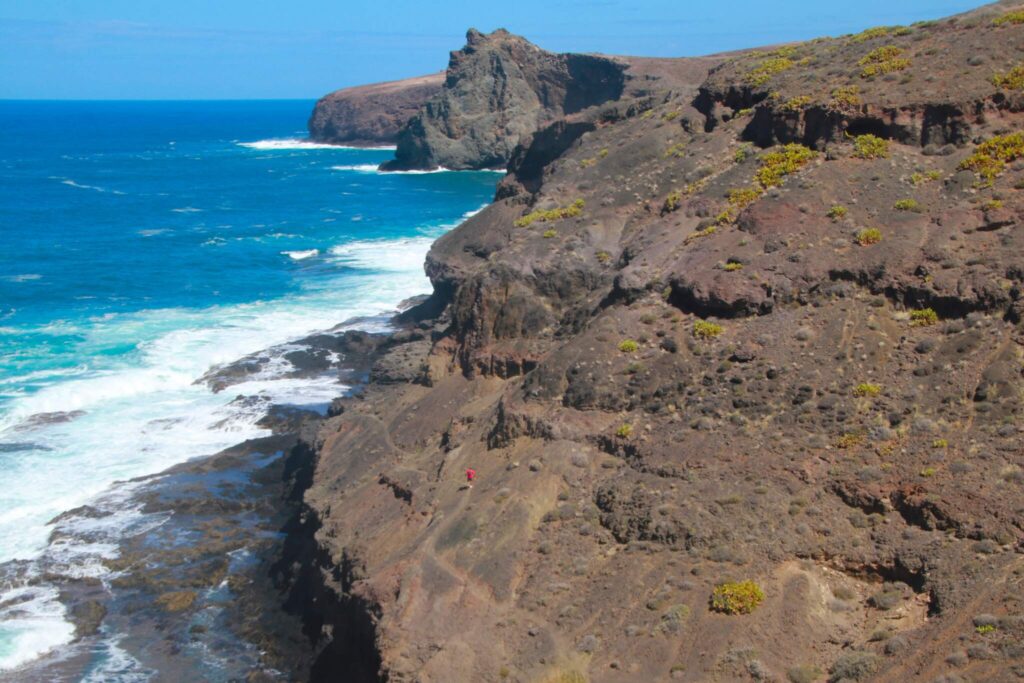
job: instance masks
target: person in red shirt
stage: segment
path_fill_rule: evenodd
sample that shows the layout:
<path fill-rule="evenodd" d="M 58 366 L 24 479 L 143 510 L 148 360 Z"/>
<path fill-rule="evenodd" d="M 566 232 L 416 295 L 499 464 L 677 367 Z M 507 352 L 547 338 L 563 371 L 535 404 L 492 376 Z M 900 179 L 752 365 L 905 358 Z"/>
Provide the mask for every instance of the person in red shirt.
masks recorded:
<path fill-rule="evenodd" d="M 468 488 L 472 488 L 474 480 L 476 476 L 476 471 L 471 468 L 467 468 L 465 473 L 466 473 L 467 484 Z"/>

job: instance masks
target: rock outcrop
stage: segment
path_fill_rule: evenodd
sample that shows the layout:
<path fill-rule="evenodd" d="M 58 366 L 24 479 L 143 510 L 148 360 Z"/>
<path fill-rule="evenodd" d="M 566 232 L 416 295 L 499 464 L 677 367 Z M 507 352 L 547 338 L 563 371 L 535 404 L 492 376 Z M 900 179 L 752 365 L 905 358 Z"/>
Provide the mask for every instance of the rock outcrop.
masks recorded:
<path fill-rule="evenodd" d="M 1024 261 L 1024 116 L 1019 85 L 1024 5 L 1005 1 L 961 17 L 731 56 L 698 84 L 664 78 L 568 111 L 535 116 L 535 130 L 522 129 L 494 203 L 436 242 L 426 262 L 435 295 L 405 316 L 418 332 L 382 346 L 400 371 L 339 402 L 317 436 L 316 457 L 304 500 L 318 604 L 336 605 L 336 628 L 375 645 L 357 664 L 378 663 L 377 681 L 656 681 L 759 680 L 904 681 L 1013 680 L 1024 671 L 1024 430 Z M 453 84 L 466 88 L 475 50 L 530 50 L 507 35 L 477 36 L 456 59 L 440 101 L 452 106 Z M 756 582 L 751 609 L 722 600 L 720 586 Z M 420 117 L 424 140 L 453 151 L 439 118 Z M 679 73 L 672 60 L 644 68 Z M 468 466 L 479 473 L 472 489 L 463 484 Z M 483 103 L 494 91 L 489 87 L 467 99 Z"/>
<path fill-rule="evenodd" d="M 440 73 L 403 80 L 341 89 L 322 97 L 317 103 L 308 122 L 309 137 L 316 141 L 342 145 L 365 146 L 392 145 L 397 142 L 399 132 L 411 117 L 415 115 L 424 104 L 440 92 L 444 81 L 444 73 Z"/>
<path fill-rule="evenodd" d="M 550 53 L 502 29 L 486 35 L 472 29 L 467 34 L 467 44 L 463 49 L 452 53 L 442 91 L 428 101 L 399 133 L 396 158 L 384 166 L 389 170 L 424 169 L 441 166 L 455 169 L 504 168 L 513 150 L 522 138 L 552 120 L 619 97 L 624 89 L 626 63 L 609 58 L 589 55 Z"/>

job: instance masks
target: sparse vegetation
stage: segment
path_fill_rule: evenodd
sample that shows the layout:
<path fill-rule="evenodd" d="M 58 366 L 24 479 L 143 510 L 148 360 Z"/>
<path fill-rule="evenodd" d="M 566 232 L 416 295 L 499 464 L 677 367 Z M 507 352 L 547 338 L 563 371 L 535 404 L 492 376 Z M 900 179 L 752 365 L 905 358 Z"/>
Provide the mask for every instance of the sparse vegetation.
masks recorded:
<path fill-rule="evenodd" d="M 922 469 L 919 475 L 926 478 L 929 478 L 935 475 L 937 471 L 935 467 L 928 466 Z"/>
<path fill-rule="evenodd" d="M 900 211 L 921 213 L 922 209 L 920 204 L 917 200 L 910 198 L 906 199 L 902 199 L 895 202 L 894 209 Z"/>
<path fill-rule="evenodd" d="M 610 253 L 604 250 L 596 252 L 595 257 L 600 264 L 606 264 L 610 262 L 612 257 Z"/>
<path fill-rule="evenodd" d="M 761 158 L 761 166 L 755 175 L 755 179 L 762 187 L 767 188 L 779 185 L 785 176 L 797 172 L 818 155 L 812 150 L 800 144 L 790 143 L 778 150 L 767 153 Z"/>
<path fill-rule="evenodd" d="M 681 202 L 682 196 L 680 192 L 676 190 L 674 190 L 667 196 L 663 204 L 662 213 L 670 213 L 676 211 L 679 207 Z"/>
<path fill-rule="evenodd" d="M 753 581 L 748 580 L 740 582 L 728 582 L 717 585 L 712 592 L 711 601 L 711 608 L 715 611 L 733 615 L 740 614 L 749 614 L 761 604 L 765 598 L 763 590 Z"/>
<path fill-rule="evenodd" d="M 812 102 L 812 97 L 805 95 L 800 95 L 792 98 L 786 101 L 781 107 L 784 111 L 793 112 L 797 112 L 801 111 L 805 108 Z"/>
<path fill-rule="evenodd" d="M 858 681 L 865 680 L 877 670 L 879 663 L 879 657 L 869 652 L 859 651 L 853 651 L 840 656 L 833 665 L 831 669 L 831 680 L 838 680 Z"/>
<path fill-rule="evenodd" d="M 941 172 L 937 170 L 931 170 L 923 173 L 918 172 L 913 173 L 910 178 L 912 184 L 918 186 L 928 182 L 941 180 L 942 174 Z"/>
<path fill-rule="evenodd" d="M 633 431 L 632 425 L 628 423 L 624 423 L 617 428 L 615 433 L 617 437 L 624 439 L 628 439 L 631 435 Z"/>
<path fill-rule="evenodd" d="M 619 343 L 618 347 L 619 351 L 626 353 L 633 353 L 637 351 L 639 347 L 638 343 L 630 338 Z"/>
<path fill-rule="evenodd" d="M 712 225 L 700 230 L 694 232 L 687 236 L 683 243 L 689 243 L 695 240 L 709 236 L 715 233 L 717 229 L 716 226 Z"/>
<path fill-rule="evenodd" d="M 855 397 L 874 397 L 880 394 L 882 389 L 881 385 L 870 383 L 860 383 L 854 388 L 853 393 Z"/>
<path fill-rule="evenodd" d="M 925 309 L 914 310 L 910 312 L 910 320 L 912 326 L 917 327 L 931 326 L 937 323 L 939 319 L 937 312 L 931 308 L 923 308 Z"/>
<path fill-rule="evenodd" d="M 888 36 L 896 27 L 880 26 L 867 29 L 850 37 L 850 42 L 857 43 L 862 43 L 874 39 Z"/>
<path fill-rule="evenodd" d="M 584 199 L 580 198 L 574 201 L 571 205 L 547 210 L 537 210 L 519 218 L 514 221 L 515 227 L 527 227 L 536 222 L 548 222 L 567 218 L 576 217 L 582 214 L 585 204 Z"/>
<path fill-rule="evenodd" d="M 832 99 L 829 105 L 835 108 L 847 108 L 859 106 L 861 102 L 859 86 L 852 85 L 839 87 L 832 91 Z"/>
<path fill-rule="evenodd" d="M 1008 24 L 1013 25 L 1024 24 L 1024 10 L 1015 10 L 993 20 L 992 24 L 999 26 Z"/>
<path fill-rule="evenodd" d="M 747 79 L 750 84 L 754 86 L 762 86 L 768 83 L 773 77 L 794 67 L 797 64 L 788 56 L 772 56 L 763 60 L 747 74 Z"/>
<path fill-rule="evenodd" d="M 747 188 L 738 188 L 729 190 L 727 196 L 730 205 L 738 210 L 745 208 L 759 199 L 763 193 L 762 189 L 756 186 L 752 186 Z"/>
<path fill-rule="evenodd" d="M 842 220 L 848 214 L 848 210 L 845 206 L 839 205 L 833 205 L 826 214 L 828 218 L 832 219 L 834 221 Z"/>
<path fill-rule="evenodd" d="M 872 134 L 865 134 L 854 137 L 854 152 L 852 156 L 863 159 L 870 159 L 887 158 L 889 155 L 889 148 L 888 141 Z"/>
<path fill-rule="evenodd" d="M 944 449 L 948 447 L 948 440 L 944 438 L 939 438 L 932 441 L 932 447 L 938 449 Z"/>
<path fill-rule="evenodd" d="M 675 111 L 666 112 L 662 117 L 666 122 L 670 122 L 674 120 L 680 116 L 681 112 L 677 110 L 673 110 Z"/>
<path fill-rule="evenodd" d="M 685 143 L 680 142 L 672 145 L 668 148 L 664 154 L 664 158 L 682 158 L 685 154 Z"/>
<path fill-rule="evenodd" d="M 1002 200 L 994 199 L 990 199 L 982 204 L 982 209 L 985 211 L 989 211 L 1001 209 L 1004 207 L 1004 203 Z"/>
<path fill-rule="evenodd" d="M 1024 90 L 1024 64 L 1016 66 L 1006 73 L 996 73 L 991 80 L 996 87 L 1008 90 Z"/>
<path fill-rule="evenodd" d="M 822 670 L 815 666 L 811 665 L 801 665 L 790 668 L 787 672 L 787 678 L 790 683 L 814 683 L 820 679 L 823 674 Z"/>
<path fill-rule="evenodd" d="M 699 320 L 694 323 L 692 332 L 694 337 L 704 339 L 714 338 L 720 335 L 723 329 L 720 325 L 707 321 Z"/>
<path fill-rule="evenodd" d="M 557 231 L 553 229 L 548 229 L 542 234 L 543 238 L 549 239 L 557 236 Z"/>
<path fill-rule="evenodd" d="M 996 630 L 996 626 L 992 624 L 983 624 L 975 627 L 976 632 L 981 635 L 985 635 L 993 632 Z"/>
<path fill-rule="evenodd" d="M 727 272 L 733 272 L 741 270 L 743 267 L 742 263 L 735 261 L 730 261 L 724 264 L 723 269 Z"/>
<path fill-rule="evenodd" d="M 582 159 L 579 163 L 580 168 L 587 168 L 592 166 L 597 163 L 597 157 L 593 158 Z"/>
<path fill-rule="evenodd" d="M 874 49 L 857 62 L 862 67 L 861 78 L 868 78 L 904 70 L 910 66 L 910 60 L 902 56 L 904 53 L 904 49 L 890 45 Z"/>
<path fill-rule="evenodd" d="M 751 154 L 753 149 L 751 144 L 747 143 L 740 146 L 734 154 L 734 159 L 735 163 L 743 163 Z"/>
<path fill-rule="evenodd" d="M 859 231 L 856 236 L 856 242 L 862 246 L 873 245 L 879 243 L 882 239 L 882 234 L 880 230 L 876 228 L 867 228 Z"/>
<path fill-rule="evenodd" d="M 840 449 L 847 449 L 855 447 L 863 442 L 864 438 L 863 434 L 853 433 L 845 433 L 838 437 L 835 442 L 835 446 Z"/>
<path fill-rule="evenodd" d="M 962 161 L 958 168 L 974 171 L 984 182 L 982 186 L 991 186 L 996 178 L 1006 169 L 1008 163 L 1012 162 L 1024 156 L 1024 132 L 1019 131 L 1014 133 L 995 137 L 979 145 L 976 149 L 975 153 Z"/>
<path fill-rule="evenodd" d="M 603 148 L 599 151 L 598 156 L 598 158 L 603 159 L 607 157 L 609 153 L 609 152 L 608 148 Z"/>

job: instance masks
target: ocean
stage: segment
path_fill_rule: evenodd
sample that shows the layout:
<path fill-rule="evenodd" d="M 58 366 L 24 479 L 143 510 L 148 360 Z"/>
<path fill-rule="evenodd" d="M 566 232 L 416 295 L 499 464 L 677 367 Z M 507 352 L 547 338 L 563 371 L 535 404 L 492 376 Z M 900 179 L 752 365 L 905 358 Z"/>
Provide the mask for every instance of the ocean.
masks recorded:
<path fill-rule="evenodd" d="M 215 393 L 197 380 L 210 368 L 360 316 L 382 316 L 408 297 L 430 291 L 421 264 L 432 241 L 491 200 L 499 175 L 486 172 L 377 173 L 375 165 L 391 157 L 391 149 L 352 149 L 313 144 L 302 137 L 313 101 L 190 102 L 7 102 L 0 102 L 0 328 L 0 678 L 44 654 L 57 655 L 75 636 L 48 573 L 108 579 L 107 561 L 117 556 L 116 538 L 162 522 L 144 517 L 126 501 L 130 485 L 115 485 L 268 433 L 259 423 L 265 404 L 232 400 L 239 394 L 263 396 L 275 402 L 320 409 L 346 388 L 334 378 L 288 379 L 284 358 L 227 392 Z M 54 517 L 101 498 L 108 514 L 87 522 L 105 529 L 78 543 L 73 535 L 53 535 Z M 120 634 L 108 634 L 110 660 Z"/>

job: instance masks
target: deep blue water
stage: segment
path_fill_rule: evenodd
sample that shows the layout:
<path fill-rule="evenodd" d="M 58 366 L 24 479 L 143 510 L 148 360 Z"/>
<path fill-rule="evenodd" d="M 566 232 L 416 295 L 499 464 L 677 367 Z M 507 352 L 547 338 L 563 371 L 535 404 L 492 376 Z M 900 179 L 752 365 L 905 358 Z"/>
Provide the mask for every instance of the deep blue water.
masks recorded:
<path fill-rule="evenodd" d="M 112 482 L 146 474 L 262 433 L 255 416 L 235 408 L 194 381 L 209 367 L 357 316 L 386 312 L 407 296 L 430 291 L 421 264 L 431 241 L 492 198 L 498 176 L 492 173 L 379 174 L 372 169 L 392 151 L 327 148 L 302 141 L 312 101 L 271 102 L 0 102 L 0 391 L 0 562 L 38 559 L 47 549 L 48 519 L 103 492 Z M 67 639 L 69 630 L 58 605 L 44 587 L 0 586 L 0 671 Z M 243 390 L 295 402 L 326 400 L 341 387 L 266 377 Z M 68 549 L 65 562 L 84 575 L 103 572 L 97 563 Z M 26 591 L 15 610 L 2 607 L 6 589 Z"/>

